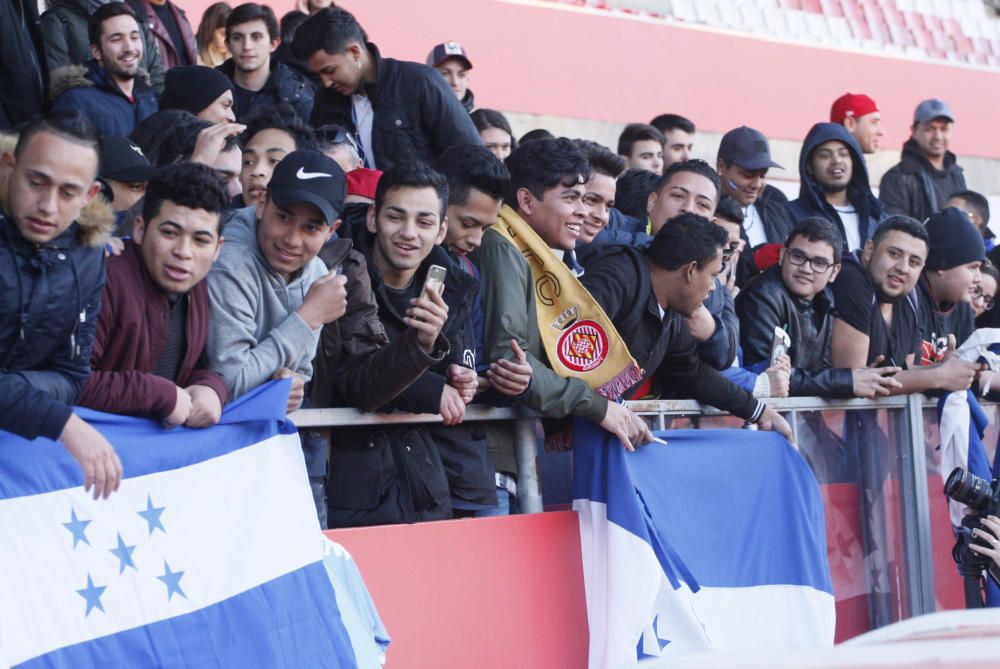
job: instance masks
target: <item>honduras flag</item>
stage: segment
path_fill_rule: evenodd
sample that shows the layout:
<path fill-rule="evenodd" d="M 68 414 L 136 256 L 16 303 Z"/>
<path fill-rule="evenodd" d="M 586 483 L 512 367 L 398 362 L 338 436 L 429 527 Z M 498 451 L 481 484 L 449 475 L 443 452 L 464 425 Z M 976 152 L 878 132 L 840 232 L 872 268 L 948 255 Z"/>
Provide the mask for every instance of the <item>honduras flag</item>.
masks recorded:
<path fill-rule="evenodd" d="M 664 664 L 679 653 L 718 649 L 812 647 L 833 645 L 835 609 L 826 549 L 824 511 L 816 479 L 799 454 L 781 436 L 768 432 L 725 430 L 685 430 L 660 433 L 670 445 L 650 444 L 630 454 L 609 434 L 588 421 L 578 419 L 574 428 L 574 507 L 580 514 L 582 552 L 590 634 L 590 669 Z"/>
<path fill-rule="evenodd" d="M 119 490 L 106 500 L 96 501 L 83 491 L 81 470 L 60 444 L 42 439 L 30 442 L 2 432 L 0 442 L 0 666 L 37 667 L 357 667 L 324 563 L 324 549 L 296 430 L 284 417 L 289 381 L 262 386 L 226 408 L 219 425 L 203 430 L 164 430 L 155 422 L 77 409 L 78 414 L 105 435 L 119 453 L 126 474 Z"/>

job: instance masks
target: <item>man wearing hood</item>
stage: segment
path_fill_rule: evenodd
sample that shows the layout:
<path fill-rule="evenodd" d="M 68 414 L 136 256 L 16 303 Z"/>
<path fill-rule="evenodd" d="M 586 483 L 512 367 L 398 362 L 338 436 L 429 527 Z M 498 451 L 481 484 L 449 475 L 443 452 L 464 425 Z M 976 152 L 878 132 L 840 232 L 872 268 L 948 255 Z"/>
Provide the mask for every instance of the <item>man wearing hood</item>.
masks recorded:
<path fill-rule="evenodd" d="M 796 224 L 807 218 L 817 216 L 828 220 L 837 226 L 844 244 L 843 251 L 849 253 L 860 249 L 871 236 L 882 218 L 882 206 L 870 190 L 867 170 L 861 150 L 854 138 L 842 125 L 831 123 L 817 123 L 811 129 L 804 140 L 799 162 L 800 180 L 800 196 L 786 205 L 789 215 Z"/>
<path fill-rule="evenodd" d="M 887 214 L 903 214 L 922 221 L 944 208 L 948 198 L 954 193 L 967 189 L 963 170 L 957 163 L 956 157 L 948 148 L 954 117 L 948 104 L 938 99 L 927 99 L 916 107 L 910 139 L 904 144 L 900 162 L 884 174 L 880 186 L 880 198 Z"/>

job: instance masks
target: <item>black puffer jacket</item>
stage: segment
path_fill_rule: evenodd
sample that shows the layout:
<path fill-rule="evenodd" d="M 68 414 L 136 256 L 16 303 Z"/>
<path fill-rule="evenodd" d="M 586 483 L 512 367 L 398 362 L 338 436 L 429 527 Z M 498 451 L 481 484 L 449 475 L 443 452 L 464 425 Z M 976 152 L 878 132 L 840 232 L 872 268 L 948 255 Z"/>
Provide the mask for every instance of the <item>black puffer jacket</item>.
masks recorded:
<path fill-rule="evenodd" d="M 775 326 L 783 328 L 792 341 L 788 352 L 793 370 L 790 382 L 790 396 L 853 397 L 853 376 L 850 369 L 831 369 L 830 346 L 833 318 L 833 304 L 831 292 L 827 288 L 809 301 L 793 296 L 786 288 L 782 280 L 780 266 L 773 266 L 746 284 L 736 299 L 736 308 L 742 324 L 741 337 L 745 365 L 750 366 L 769 360 Z"/>
<path fill-rule="evenodd" d="M 943 208 L 951 194 L 967 189 L 963 170 L 957 163 L 956 156 L 951 152 L 946 152 L 943 169 L 939 170 L 932 166 L 911 138 L 904 144 L 900 162 L 883 175 L 880 186 L 880 198 L 888 215 L 902 214 L 923 221 Z"/>
<path fill-rule="evenodd" d="M 259 108 L 279 104 L 288 104 L 293 108 L 300 119 L 307 122 L 313 110 L 315 91 L 313 83 L 296 70 L 272 56 L 270 64 L 270 74 L 263 88 L 254 95 L 251 104 L 245 108 L 234 106 L 234 113 L 241 124 Z M 216 68 L 233 81 L 235 68 L 232 57 Z M 238 105 L 239 97 L 234 98 Z"/>
<path fill-rule="evenodd" d="M 59 237 L 40 247 L 24 238 L 12 219 L 0 212 L 0 370 L 0 429 L 31 439 L 41 436 L 57 440 L 70 416 L 71 408 L 90 372 L 90 358 L 96 330 L 105 275 L 105 256 L 103 246 L 114 220 L 109 208 L 103 201 L 92 205 Z"/>
<path fill-rule="evenodd" d="M 375 165 L 368 165 L 384 171 L 397 164 L 415 161 L 431 164 L 450 146 L 461 143 L 482 144 L 481 139 L 467 112 L 443 78 L 435 69 L 422 64 L 381 57 L 377 47 L 371 43 L 365 43 L 376 63 L 376 81 L 365 85 L 365 91 L 371 102 L 374 112 L 372 135 Z M 353 120 L 351 98 L 326 87 L 317 92 L 310 124 L 314 127 L 330 124 L 338 124 L 356 133 L 356 127 Z"/>

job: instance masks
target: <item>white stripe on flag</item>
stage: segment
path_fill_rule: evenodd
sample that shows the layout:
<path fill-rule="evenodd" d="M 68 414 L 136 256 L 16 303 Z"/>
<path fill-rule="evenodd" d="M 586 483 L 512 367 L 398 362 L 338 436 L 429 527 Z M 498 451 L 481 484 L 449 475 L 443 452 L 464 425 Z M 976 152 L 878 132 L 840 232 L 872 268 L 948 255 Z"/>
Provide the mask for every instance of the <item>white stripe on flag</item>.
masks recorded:
<path fill-rule="evenodd" d="M 0 556 L 0 643 L 6 660 L 14 664 L 63 647 L 199 610 L 323 559 L 323 548 L 297 434 L 274 436 L 262 442 L 188 467 L 123 480 L 120 490 L 107 500 L 93 501 L 81 487 L 0 502 L 0 534 L 5 544 Z M 95 586 L 106 588 L 99 599 L 104 611 L 94 608 L 87 613 L 88 600 L 77 591 L 88 588 L 88 576 Z M 234 532 L 226 530 L 231 509 L 242 508 L 255 522 Z M 83 532 L 87 541 L 73 546 L 73 533 L 63 525 L 72 519 L 90 521 Z M 125 546 L 134 547 L 131 556 L 135 566 L 122 568 L 123 560 L 110 551 L 119 547 L 119 534 Z M 163 530 L 139 514 L 150 506 L 163 509 L 159 517 Z M 162 576 L 184 572 L 176 583 L 183 592 L 168 597 L 169 586 Z M 185 528 L 187 518 L 197 518 L 197 528 Z"/>

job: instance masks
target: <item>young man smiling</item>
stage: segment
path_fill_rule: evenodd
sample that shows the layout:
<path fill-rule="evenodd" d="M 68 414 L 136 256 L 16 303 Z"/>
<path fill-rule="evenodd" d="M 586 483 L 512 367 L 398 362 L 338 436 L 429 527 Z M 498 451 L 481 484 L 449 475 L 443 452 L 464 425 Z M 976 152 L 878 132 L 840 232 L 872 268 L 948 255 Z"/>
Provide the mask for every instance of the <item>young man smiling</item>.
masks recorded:
<path fill-rule="evenodd" d="M 152 417 L 169 426 L 205 427 L 217 423 L 228 394 L 223 379 L 205 366 L 204 349 L 209 330 L 209 302 L 205 279 L 222 246 L 221 216 L 228 202 L 225 186 L 210 167 L 193 163 L 179 163 L 164 167 L 149 181 L 142 208 L 142 215 L 135 221 L 132 240 L 126 240 L 123 253 L 108 260 L 108 274 L 91 362 L 93 370 L 84 387 L 79 404 L 102 411 Z"/>
<path fill-rule="evenodd" d="M 310 123 L 314 128 L 333 123 L 345 127 L 357 137 L 365 167 L 385 170 L 397 163 L 419 161 L 430 165 L 450 146 L 461 143 L 482 144 L 481 139 L 466 111 L 444 79 L 433 69 L 425 65 L 383 57 L 351 14 L 342 8 L 330 7 L 318 11 L 298 28 L 293 44 L 294 57 L 306 62 L 310 70 L 322 80 L 324 89 L 318 92 Z"/>
<path fill-rule="evenodd" d="M 269 7 L 255 3 L 245 3 L 234 7 L 226 21 L 226 42 L 232 57 L 217 68 L 233 81 L 234 87 L 234 110 L 237 120 L 243 122 L 259 107 L 288 103 L 302 121 L 308 120 L 312 111 L 314 95 L 314 85 L 293 69 L 271 56 L 280 43 L 278 23 L 273 11 Z"/>
<path fill-rule="evenodd" d="M 139 67 L 143 52 L 143 45 L 137 20 L 133 11 L 123 3 L 113 2 L 101 6 L 91 15 L 88 25 L 92 61 L 82 66 L 68 66 L 53 73 L 52 95 L 55 99 L 53 109 L 62 110 L 78 109 L 84 113 L 103 135 L 128 136 L 139 122 L 158 110 L 156 94 L 147 83 Z"/>
<path fill-rule="evenodd" d="M 576 140 L 579 147 L 584 151 L 591 168 L 591 175 L 585 186 L 586 190 L 583 201 L 588 210 L 588 214 L 584 221 L 578 244 L 583 245 L 592 243 L 597 235 L 608 226 L 615 203 L 617 179 L 626 171 L 626 160 L 598 143 L 586 140 Z"/>

